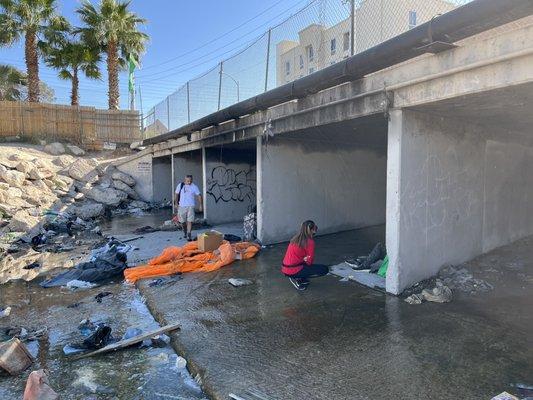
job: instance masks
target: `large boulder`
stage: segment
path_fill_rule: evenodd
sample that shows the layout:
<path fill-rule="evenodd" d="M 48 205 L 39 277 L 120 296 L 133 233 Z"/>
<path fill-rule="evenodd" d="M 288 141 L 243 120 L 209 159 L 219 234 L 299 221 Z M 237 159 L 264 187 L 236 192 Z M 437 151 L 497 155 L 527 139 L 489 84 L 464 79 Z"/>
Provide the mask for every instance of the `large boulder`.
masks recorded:
<path fill-rule="evenodd" d="M 131 187 L 135 185 L 136 182 L 134 178 L 127 174 L 117 170 L 116 170 L 112 172 L 111 176 L 113 180 L 116 180 L 121 181 L 127 185 Z"/>
<path fill-rule="evenodd" d="M 104 204 L 108 206 L 117 206 L 125 200 L 126 200 L 128 196 L 125 192 L 112 188 L 104 188 L 97 186 L 81 191 L 85 194 L 86 198 L 91 199 L 99 203 Z"/>
<path fill-rule="evenodd" d="M 139 197 L 135 190 L 122 181 L 118 180 L 113 180 L 113 187 L 124 192 L 132 199 L 137 200 Z"/>
<path fill-rule="evenodd" d="M 25 174 L 19 171 L 13 170 L 6 170 L 6 171 L 0 173 L 0 178 L 11 186 L 14 187 L 22 187 L 24 183 L 25 179 Z"/>
<path fill-rule="evenodd" d="M 78 159 L 69 167 L 68 172 L 69 176 L 74 179 L 79 181 L 92 183 L 98 181 L 98 174 L 95 168 L 94 163 L 89 160 L 85 159 Z"/>
<path fill-rule="evenodd" d="M 18 197 L 18 198 L 22 197 L 23 193 L 22 189 L 17 187 L 10 187 L 6 192 L 9 197 L 12 198 Z"/>
<path fill-rule="evenodd" d="M 11 160 L 4 158 L 0 157 L 0 165 L 4 167 L 5 170 L 5 168 L 10 169 L 15 169 L 16 167 L 19 163 L 20 162 L 15 160 Z"/>
<path fill-rule="evenodd" d="M 76 160 L 70 155 L 62 155 L 56 158 L 52 161 L 54 165 L 64 168 L 69 166 Z"/>
<path fill-rule="evenodd" d="M 70 144 L 66 146 L 68 150 L 68 152 L 75 156 L 81 156 L 85 155 L 85 151 L 78 147 L 79 146 L 71 145 Z"/>
<path fill-rule="evenodd" d="M 23 174 L 28 175 L 30 171 L 30 170 L 34 168 L 32 164 L 30 162 L 23 160 L 17 164 L 16 169 L 20 172 L 25 173 Z"/>
<path fill-rule="evenodd" d="M 104 204 L 89 202 L 87 202 L 82 205 L 73 207 L 71 211 L 78 217 L 84 220 L 95 218 L 103 215 L 105 210 Z"/>
<path fill-rule="evenodd" d="M 60 155 L 65 153 L 67 151 L 66 150 L 62 143 L 56 142 L 48 144 L 44 147 L 44 151 L 50 154 L 55 155 Z"/>
<path fill-rule="evenodd" d="M 24 232 L 28 233 L 35 230 L 39 228 L 38 226 L 39 222 L 39 218 L 32 216 L 25 210 L 18 210 L 12 217 L 7 227 L 11 232 Z"/>

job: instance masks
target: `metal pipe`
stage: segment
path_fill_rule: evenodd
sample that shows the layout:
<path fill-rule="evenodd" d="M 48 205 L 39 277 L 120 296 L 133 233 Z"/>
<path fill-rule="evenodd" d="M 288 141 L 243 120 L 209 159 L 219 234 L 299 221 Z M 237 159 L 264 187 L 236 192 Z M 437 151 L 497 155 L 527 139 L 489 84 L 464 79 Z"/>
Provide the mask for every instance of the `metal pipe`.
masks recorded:
<path fill-rule="evenodd" d="M 183 136 L 202 129 L 292 100 L 350 81 L 360 79 L 366 75 L 416 57 L 424 53 L 422 46 L 429 44 L 428 33 L 431 29 L 433 40 L 452 43 L 493 28 L 533 14 L 533 0 L 523 0 L 503 1 L 499 0 L 476 0 L 435 18 L 365 51 L 304 77 L 225 108 L 165 134 L 144 140 L 144 146 Z"/>
<path fill-rule="evenodd" d="M 269 29 L 268 31 L 267 48 L 266 59 L 266 63 L 265 80 L 264 91 L 265 93 L 268 89 L 269 69 L 270 50 L 271 42 L 271 30 L 273 29 Z"/>

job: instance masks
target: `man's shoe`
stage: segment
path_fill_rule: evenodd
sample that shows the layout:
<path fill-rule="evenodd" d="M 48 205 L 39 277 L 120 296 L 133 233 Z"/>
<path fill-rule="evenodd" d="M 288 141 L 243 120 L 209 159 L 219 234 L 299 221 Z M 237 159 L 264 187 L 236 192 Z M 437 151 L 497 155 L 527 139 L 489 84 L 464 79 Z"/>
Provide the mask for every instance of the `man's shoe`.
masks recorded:
<path fill-rule="evenodd" d="M 296 278 L 289 278 L 290 283 L 294 286 L 297 290 L 302 291 L 307 289 L 307 284 L 302 284 L 300 279 Z"/>
<path fill-rule="evenodd" d="M 187 236 L 187 241 L 190 242 L 193 240 L 192 237 L 191 233 L 190 232 Z"/>

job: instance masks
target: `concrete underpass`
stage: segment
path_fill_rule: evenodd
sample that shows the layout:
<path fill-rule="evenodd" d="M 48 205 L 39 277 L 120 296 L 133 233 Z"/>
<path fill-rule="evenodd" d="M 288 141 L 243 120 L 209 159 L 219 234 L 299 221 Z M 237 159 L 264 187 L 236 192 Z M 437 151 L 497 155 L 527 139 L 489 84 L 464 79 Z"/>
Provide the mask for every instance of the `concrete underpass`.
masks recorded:
<path fill-rule="evenodd" d="M 344 84 L 191 134 L 154 144 L 118 167 L 136 177 L 143 187 L 139 191 L 149 201 L 166 199 L 185 170 L 192 170 L 205 195 L 205 216 L 210 223 L 238 222 L 257 205 L 257 237 L 265 244 L 287 241 L 304 219 L 314 219 L 320 228 L 319 235 L 386 224 L 385 241 L 390 261 L 387 276 L 387 292 L 397 294 L 417 282 L 435 275 L 443 265 L 462 263 L 490 250 L 533 234 L 533 179 L 529 173 L 533 166 L 533 117 L 532 56 L 533 28 L 530 18 L 524 23 L 464 41 L 456 48 L 434 55 L 427 55 L 370 75 L 360 80 Z M 174 184 L 172 178 L 170 154 L 174 154 Z"/>

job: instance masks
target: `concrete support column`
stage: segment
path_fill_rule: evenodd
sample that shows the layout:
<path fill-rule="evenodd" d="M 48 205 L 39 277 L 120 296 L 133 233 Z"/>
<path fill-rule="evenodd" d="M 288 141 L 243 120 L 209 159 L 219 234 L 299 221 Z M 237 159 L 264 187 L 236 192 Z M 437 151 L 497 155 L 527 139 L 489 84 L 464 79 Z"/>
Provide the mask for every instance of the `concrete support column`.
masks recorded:
<path fill-rule="evenodd" d="M 260 234 L 263 230 L 263 177 L 263 148 L 262 137 L 260 136 L 256 138 L 256 197 L 257 195 L 256 201 L 257 211 L 256 218 L 257 224 L 256 228 L 259 239 L 262 240 Z"/>
<path fill-rule="evenodd" d="M 202 189 L 203 209 L 203 216 L 206 221 L 208 217 L 207 202 L 207 167 L 206 152 L 206 148 L 202 146 L 201 152 L 202 150 L 202 185 L 203 191 Z"/>
<path fill-rule="evenodd" d="M 175 167 L 174 162 L 175 158 L 174 154 L 171 154 L 171 175 L 172 173 L 171 179 L 172 183 L 171 184 L 171 189 L 173 194 L 172 203 L 172 211 L 174 215 L 177 211 L 176 206 L 174 200 L 174 196 L 176 185 Z"/>
<path fill-rule="evenodd" d="M 410 110 L 393 110 L 390 114 L 388 138 L 386 242 L 389 259 L 389 269 L 387 275 L 387 291 L 396 294 L 415 283 L 435 275 L 445 265 L 463 263 L 483 253 L 533 233 L 533 175 L 526 172 L 533 170 L 533 142 L 528 135 L 500 130 L 494 127 Z"/>

